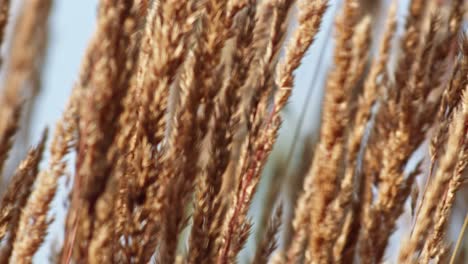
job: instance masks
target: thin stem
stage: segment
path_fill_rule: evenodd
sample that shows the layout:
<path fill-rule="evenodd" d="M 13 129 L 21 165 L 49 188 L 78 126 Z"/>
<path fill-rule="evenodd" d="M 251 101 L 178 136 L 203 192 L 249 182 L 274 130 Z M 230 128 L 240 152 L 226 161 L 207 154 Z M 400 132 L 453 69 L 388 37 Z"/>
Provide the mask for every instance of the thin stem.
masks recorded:
<path fill-rule="evenodd" d="M 302 130 L 306 114 L 305 113 L 307 109 L 308 103 L 312 95 L 315 90 L 316 85 L 315 85 L 318 75 L 320 67 L 318 66 L 323 64 L 322 63 L 327 45 L 329 40 L 332 29 L 333 22 L 329 23 L 326 29 L 326 35 L 325 37 L 326 41 L 324 41 L 320 48 L 319 56 L 317 61 L 317 65 L 314 70 L 311 81 L 311 86 L 308 90 L 303 103 L 301 109 L 299 116 L 299 119 L 294 129 L 294 133 L 293 140 L 291 147 L 290 147 L 287 155 L 287 159 L 285 163 L 287 167 L 285 171 L 287 176 L 288 174 L 293 154 L 297 146 L 299 136 Z"/>
<path fill-rule="evenodd" d="M 449 263 L 452 264 L 456 263 L 455 262 L 456 256 L 458 251 L 461 246 L 464 235 L 465 230 L 467 229 L 468 223 L 468 213 L 467 213 L 464 220 L 464 223 L 460 232 L 456 243 L 455 248 L 452 255 Z"/>

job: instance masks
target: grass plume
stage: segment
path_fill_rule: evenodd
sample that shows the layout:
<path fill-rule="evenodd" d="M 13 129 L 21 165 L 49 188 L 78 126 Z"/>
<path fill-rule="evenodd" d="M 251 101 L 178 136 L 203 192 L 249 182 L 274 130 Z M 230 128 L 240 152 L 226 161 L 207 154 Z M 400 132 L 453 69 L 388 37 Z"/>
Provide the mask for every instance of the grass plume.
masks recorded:
<path fill-rule="evenodd" d="M 5 54 L 0 102 L 0 170 L 5 180 L 0 209 L 0 263 L 33 263 L 41 247 L 54 243 L 50 263 L 238 263 L 380 263 L 388 260 L 398 263 L 464 263 L 466 256 L 462 254 L 464 226 L 457 244 L 448 229 L 466 209 L 457 203 L 457 196 L 466 192 L 468 152 L 468 42 L 464 29 L 466 10 L 464 1 L 410 0 L 407 7 L 395 0 L 390 4 L 359 0 L 275 0 L 99 0 L 95 32 L 84 55 L 80 73 L 61 118 L 54 128 L 50 146 L 46 146 L 47 132 L 25 157 L 15 157 L 14 146 L 21 143 L 18 131 L 29 131 L 33 109 L 41 105 L 36 96 L 43 90 L 41 77 L 47 52 L 49 19 L 53 4 L 52 0 L 25 0 L 17 17 L 12 17 L 10 1 L 0 1 L 0 43 L 11 43 Z M 289 132 L 289 118 L 294 115 L 295 93 L 300 90 L 304 62 L 310 61 L 320 68 L 314 75 L 314 87 L 324 78 L 321 118 L 309 120 L 304 109 L 300 111 L 297 128 L 303 130 L 302 123 L 318 124 L 318 131 L 294 131 L 288 155 L 283 153 L 282 137 Z M 67 202 L 63 244 L 46 240 L 53 218 L 50 213 L 64 175 L 70 175 L 71 187 Z M 320 32 L 327 19 L 334 19 L 333 40 Z M 10 157 L 23 160 L 13 173 L 3 168 Z M 397 246 L 391 239 L 396 230 L 402 232 Z M 12 36 L 4 33 L 11 21 L 15 21 Z M 313 102 L 312 92 L 307 90 L 304 102 Z M 339 16 L 331 18 L 329 9 L 339 9 Z M 40 167 L 43 154 L 48 160 Z M 314 42 L 322 42 L 322 50 Z M 408 14 L 401 18 L 403 8 Z M 302 150 L 294 151 L 302 143 Z"/>

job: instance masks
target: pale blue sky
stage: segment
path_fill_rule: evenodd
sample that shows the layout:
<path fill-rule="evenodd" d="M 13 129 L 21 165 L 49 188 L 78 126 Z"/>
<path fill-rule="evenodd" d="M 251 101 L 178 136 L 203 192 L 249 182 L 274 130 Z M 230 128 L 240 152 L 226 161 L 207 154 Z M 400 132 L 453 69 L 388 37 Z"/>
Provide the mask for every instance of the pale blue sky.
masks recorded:
<path fill-rule="evenodd" d="M 74 83 L 78 76 L 81 60 L 88 42 L 94 30 L 97 0 L 56 0 L 53 7 L 52 16 L 50 20 L 50 34 L 49 49 L 43 81 L 43 89 L 39 97 L 40 104 L 36 111 L 33 119 L 35 122 L 33 127 L 34 131 L 40 131 L 47 125 L 52 128 L 54 123 L 61 115 L 66 104 L 69 95 Z M 34 133 L 35 139 L 39 137 L 40 133 Z"/>

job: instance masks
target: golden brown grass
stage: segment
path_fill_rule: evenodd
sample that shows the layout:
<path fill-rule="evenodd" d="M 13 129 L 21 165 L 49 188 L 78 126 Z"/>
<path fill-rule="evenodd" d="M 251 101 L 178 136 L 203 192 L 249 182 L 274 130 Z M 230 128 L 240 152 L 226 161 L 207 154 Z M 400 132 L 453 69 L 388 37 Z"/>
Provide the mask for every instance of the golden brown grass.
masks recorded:
<path fill-rule="evenodd" d="M 237 263 L 251 236 L 255 235 L 255 251 L 247 258 L 250 263 L 381 263 L 388 260 L 400 263 L 463 263 L 462 245 L 463 229 L 455 247 L 447 230 L 452 221 L 457 195 L 466 186 L 468 158 L 468 39 L 463 31 L 466 14 L 464 1 L 411 0 L 399 35 L 401 1 L 393 1 L 388 7 L 368 1 L 344 0 L 334 26 L 333 58 L 326 77 L 318 140 L 306 136 L 298 167 L 291 172 L 292 156 L 276 162 L 272 184 L 261 181 L 283 122 L 283 111 L 295 88 L 295 73 L 307 53 L 321 52 L 314 45 L 331 1 L 323 0 L 154 0 L 100 0 L 96 29 L 83 60 L 81 72 L 62 117 L 55 127 L 50 147 L 46 148 L 46 132 L 37 146 L 29 151 L 13 174 L 3 169 L 21 124 L 21 117 L 31 115 L 24 104 L 31 104 L 40 89 L 40 76 L 46 51 L 48 19 L 52 0 L 25 0 L 10 41 L 4 38 L 6 25 L 10 22 L 10 1 L 0 1 L 0 42 L 12 41 L 6 56 L 4 85 L 0 99 L 0 171 L 10 183 L 5 187 L 0 209 L 0 263 L 31 263 L 40 246 L 49 245 L 45 240 L 52 219 L 49 212 L 63 176 L 70 173 L 73 181 L 67 211 L 64 242 L 55 246 L 54 263 Z M 252 208 L 252 202 L 262 184 L 269 186 L 261 208 Z M 383 29 L 375 28 L 379 19 L 375 12 L 381 6 L 386 12 Z M 402 229 L 401 245 L 395 248 L 389 240 L 395 231 Z M 45 151 L 51 153 L 47 165 L 41 170 L 39 164 Z M 263 212 L 257 225 L 249 210 L 259 210 Z M 410 216 L 412 224 L 406 228 L 397 222 Z M 76 154 L 76 160 L 66 161 L 68 153 Z M 288 197 L 282 195 L 287 187 Z"/>

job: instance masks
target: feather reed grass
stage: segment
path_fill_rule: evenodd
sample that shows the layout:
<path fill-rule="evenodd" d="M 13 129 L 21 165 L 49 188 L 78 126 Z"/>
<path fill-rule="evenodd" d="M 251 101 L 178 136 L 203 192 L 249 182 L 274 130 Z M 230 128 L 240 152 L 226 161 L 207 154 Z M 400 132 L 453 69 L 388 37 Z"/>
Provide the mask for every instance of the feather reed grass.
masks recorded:
<path fill-rule="evenodd" d="M 460 237 L 454 249 L 448 227 L 455 220 L 456 198 L 466 183 L 468 155 L 468 41 L 463 29 L 466 17 L 464 1 L 411 0 L 406 8 L 397 0 L 388 5 L 355 0 L 344 0 L 335 23 L 333 57 L 326 75 L 321 120 L 307 120 L 303 109 L 299 122 L 320 122 L 319 136 L 295 137 L 292 149 L 300 142 L 305 145 L 297 163 L 294 158 L 282 155 L 272 160 L 275 175 L 270 183 L 263 182 L 269 159 L 281 146 L 274 148 L 284 119 L 289 118 L 283 112 L 296 88 L 296 71 L 309 53 L 325 52 L 314 46 L 329 7 L 337 2 L 324 0 L 187 0 L 99 0 L 95 33 L 84 56 L 80 74 L 61 119 L 56 124 L 50 146 L 46 146 L 46 131 L 37 145 L 28 152 L 14 173 L 3 169 L 13 147 L 20 140 L 15 135 L 22 127 L 21 118 L 30 116 L 29 108 L 39 92 L 47 41 L 47 23 L 52 5 L 51 0 L 27 0 L 22 6 L 11 40 L 5 36 L 5 28 L 10 22 L 10 1 L 0 1 L 0 43 L 9 41 L 13 44 L 7 52 L 0 108 L 0 171 L 9 182 L 5 185 L 0 207 L 0 263 L 32 263 L 40 247 L 48 244 L 46 236 L 50 231 L 52 201 L 61 187 L 59 179 L 69 173 L 73 181 L 69 197 L 63 243 L 56 243 L 50 263 L 234 263 L 243 260 L 253 263 L 381 263 L 389 259 L 398 263 L 454 263 L 457 257 L 463 264 Z M 394 247 L 391 238 L 396 230 L 402 230 L 401 247 Z M 379 8 L 386 10 L 383 29 L 376 27 Z M 267 188 L 258 208 L 254 201 L 263 183 Z M 400 8 L 409 10 L 399 35 Z M 41 169 L 40 162 L 44 153 L 50 153 L 47 164 Z M 405 227 L 398 223 L 409 217 L 412 224 Z M 255 241 L 255 252 L 249 255 L 250 240 Z M 67 160 L 69 153 L 77 154 L 75 159 Z M 254 211 L 262 212 L 258 220 Z"/>

